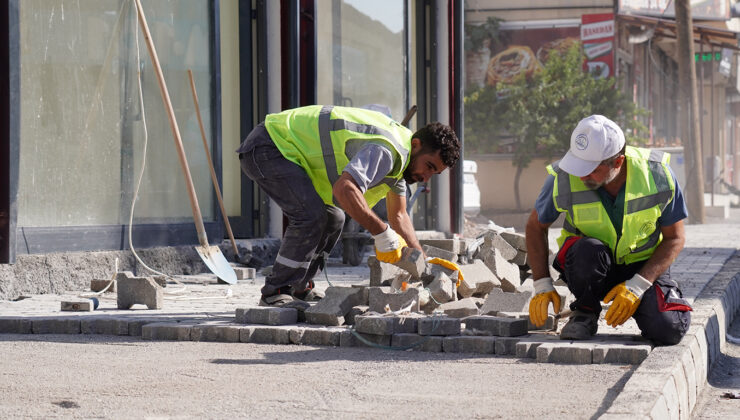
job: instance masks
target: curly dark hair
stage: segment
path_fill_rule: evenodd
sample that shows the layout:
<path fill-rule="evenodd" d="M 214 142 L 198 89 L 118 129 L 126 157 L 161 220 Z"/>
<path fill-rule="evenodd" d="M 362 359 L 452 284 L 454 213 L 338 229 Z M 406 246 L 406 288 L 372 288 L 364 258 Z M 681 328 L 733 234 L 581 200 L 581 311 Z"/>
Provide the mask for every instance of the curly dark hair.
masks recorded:
<path fill-rule="evenodd" d="M 417 138 L 421 141 L 422 147 L 421 153 L 435 153 L 439 150 L 442 162 L 448 167 L 452 167 L 456 164 L 460 157 L 460 151 L 461 147 L 460 142 L 452 128 L 439 122 L 433 122 L 428 124 L 414 133 L 412 138 Z"/>

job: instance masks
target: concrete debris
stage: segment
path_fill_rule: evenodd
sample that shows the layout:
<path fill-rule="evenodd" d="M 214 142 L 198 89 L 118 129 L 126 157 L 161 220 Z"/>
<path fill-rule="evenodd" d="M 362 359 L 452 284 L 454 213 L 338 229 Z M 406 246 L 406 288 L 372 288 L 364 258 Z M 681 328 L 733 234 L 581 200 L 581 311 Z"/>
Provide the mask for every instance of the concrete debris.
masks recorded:
<path fill-rule="evenodd" d="M 368 289 L 368 303 L 370 311 L 380 313 L 403 311 L 415 312 L 419 312 L 419 288 L 410 288 L 403 292 L 399 293 L 393 292 L 390 288 L 382 287 L 372 287 Z"/>
<path fill-rule="evenodd" d="M 462 265 L 460 266 L 463 276 L 463 280 L 458 287 L 458 295 L 463 298 L 471 297 L 472 295 L 483 296 L 487 294 L 496 287 L 501 287 L 502 283 L 486 265 L 482 260 L 474 260 L 472 264 Z"/>
<path fill-rule="evenodd" d="M 116 281 L 115 279 L 91 279 L 90 288 L 91 292 L 99 292 L 105 289 L 107 291 L 104 293 L 113 293 L 117 292 Z M 110 287 L 107 286 L 110 284 Z"/>
<path fill-rule="evenodd" d="M 420 239 L 419 241 L 422 246 L 427 245 L 442 249 L 449 252 L 459 255 L 464 253 L 465 249 L 461 247 L 461 241 L 455 238 L 451 239 Z"/>
<path fill-rule="evenodd" d="M 458 258 L 458 254 L 439 248 L 429 245 L 423 245 L 422 248 L 427 257 L 434 258 L 439 258 L 453 262 L 457 262 Z"/>
<path fill-rule="evenodd" d="M 499 312 L 528 312 L 529 308 L 529 304 L 532 294 L 531 292 L 513 293 L 505 292 L 500 289 L 493 289 L 489 294 L 486 301 L 480 311 L 482 315 L 495 315 Z"/>
<path fill-rule="evenodd" d="M 392 280 L 399 274 L 405 272 L 402 269 L 393 265 L 379 261 L 375 256 L 368 256 L 367 261 L 368 266 L 370 269 L 370 286 L 374 286 L 389 285 Z"/>
<path fill-rule="evenodd" d="M 456 282 L 454 282 L 443 272 L 438 272 L 435 276 L 433 281 L 428 285 L 428 289 L 431 296 L 439 305 L 456 299 Z"/>
<path fill-rule="evenodd" d="M 495 232 L 487 232 L 484 237 L 484 242 L 482 248 L 483 252 L 488 251 L 493 248 L 497 249 L 501 254 L 503 258 L 509 261 L 515 258 L 518 252 L 518 250 L 501 237 L 501 235 Z"/>
<path fill-rule="evenodd" d="M 515 248 L 522 251 L 527 251 L 525 235 L 520 233 L 502 231 L 500 234 L 502 238 Z"/>
<path fill-rule="evenodd" d="M 396 263 L 394 265 L 408 272 L 415 279 L 419 279 L 426 272 L 427 264 L 423 254 L 420 250 L 407 247 L 402 250 L 402 258 Z"/>
<path fill-rule="evenodd" d="M 502 289 L 507 292 L 514 292 L 521 282 L 519 266 L 506 260 L 497 248 L 490 248 L 481 252 L 482 257 L 485 264 L 496 276 L 500 280 Z"/>
<path fill-rule="evenodd" d="M 467 298 L 446 303 L 440 305 L 438 309 L 447 315 L 454 318 L 464 318 L 469 316 L 478 315 L 479 309 L 474 298 Z"/>
<path fill-rule="evenodd" d="M 368 290 L 364 288 L 350 287 L 338 287 L 334 286 L 326 289 L 325 297 L 315 305 L 305 310 L 306 322 L 310 324 L 314 324 L 336 326 L 344 324 L 345 320 L 345 315 L 355 306 L 367 304 L 367 296 Z"/>

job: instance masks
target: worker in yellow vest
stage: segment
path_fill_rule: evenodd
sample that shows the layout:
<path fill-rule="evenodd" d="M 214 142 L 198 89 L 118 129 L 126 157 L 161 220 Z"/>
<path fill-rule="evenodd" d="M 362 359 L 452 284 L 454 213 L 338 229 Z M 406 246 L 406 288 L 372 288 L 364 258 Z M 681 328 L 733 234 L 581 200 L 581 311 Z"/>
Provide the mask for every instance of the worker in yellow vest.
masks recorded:
<path fill-rule="evenodd" d="M 597 332 L 601 303 L 610 304 L 604 318 L 608 325 L 617 328 L 633 316 L 643 336 L 663 346 L 679 343 L 689 326 L 691 308 L 670 276 L 670 266 L 683 248 L 685 239 L 683 219 L 688 215 L 681 190 L 669 166 L 669 155 L 663 152 L 627 146 L 623 132 L 617 124 L 602 115 L 592 115 L 580 121 L 571 136 L 570 149 L 560 161 L 548 166 L 548 176 L 526 225 L 526 240 L 534 281 L 535 294 L 530 302 L 529 311 L 531 321 L 540 327 L 547 320 L 548 308 L 551 303 L 556 314 L 560 312 L 561 297 L 554 288 L 548 265 L 547 230 L 562 212 L 566 215 L 558 241 L 559 248 L 553 265 L 576 298 L 570 306 L 573 312 L 569 321 L 560 332 L 561 339 L 580 340 L 591 338 Z"/>
<path fill-rule="evenodd" d="M 317 105 L 303 107 L 267 115 L 265 121 L 254 128 L 237 150 L 243 172 L 263 189 L 288 217 L 288 223 L 272 272 L 267 276 L 260 301 L 262 306 L 283 306 L 297 300 L 304 301 L 316 300 L 322 297 L 314 288 L 313 277 L 323 268 L 324 260 L 339 239 L 345 218 L 344 211 L 373 235 L 378 260 L 393 263 L 400 259 L 402 247 L 421 248 L 406 209 L 406 189 L 409 184 L 424 182 L 457 162 L 460 154 L 460 143 L 452 128 L 439 123 L 431 123 L 414 133 L 402 125 L 380 112 L 368 109 Z M 371 209 L 381 198 L 386 198 L 388 223 L 379 218 Z"/>

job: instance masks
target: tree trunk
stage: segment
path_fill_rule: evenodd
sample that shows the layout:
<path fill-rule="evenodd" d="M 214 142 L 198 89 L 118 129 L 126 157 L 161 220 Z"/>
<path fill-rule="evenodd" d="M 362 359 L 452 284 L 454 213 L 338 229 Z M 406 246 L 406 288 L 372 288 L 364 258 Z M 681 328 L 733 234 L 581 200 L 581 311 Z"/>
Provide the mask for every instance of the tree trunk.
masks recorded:
<path fill-rule="evenodd" d="M 514 180 L 514 193 L 517 210 L 521 211 L 522 209 L 520 198 L 519 183 L 521 175 L 523 171 L 523 167 L 517 165 L 517 167 Z"/>

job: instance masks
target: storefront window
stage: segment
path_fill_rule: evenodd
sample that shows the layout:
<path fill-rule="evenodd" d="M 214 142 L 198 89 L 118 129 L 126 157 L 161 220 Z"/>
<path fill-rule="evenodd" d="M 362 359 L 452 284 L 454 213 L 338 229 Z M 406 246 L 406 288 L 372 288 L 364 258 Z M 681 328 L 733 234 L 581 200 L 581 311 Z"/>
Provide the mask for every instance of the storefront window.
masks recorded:
<path fill-rule="evenodd" d="M 189 200 L 168 120 L 145 42 L 137 22 L 134 2 L 127 0 L 24 0 L 20 5 L 21 51 L 21 132 L 18 204 L 18 225 L 27 227 L 99 225 L 127 223 L 134 189 L 143 162 L 145 117 L 148 140 L 145 171 L 135 210 L 135 221 L 141 223 L 182 222 L 191 217 Z M 206 220 L 213 219 L 213 192 L 187 76 L 187 69 L 193 70 L 206 132 L 211 133 L 211 85 L 209 27 L 209 2 L 194 0 L 162 0 L 155 2 L 142 2 L 174 108 L 202 212 Z M 141 69 L 144 110 L 139 105 L 137 67 Z M 137 59 L 136 34 L 137 30 L 139 47 Z"/>

